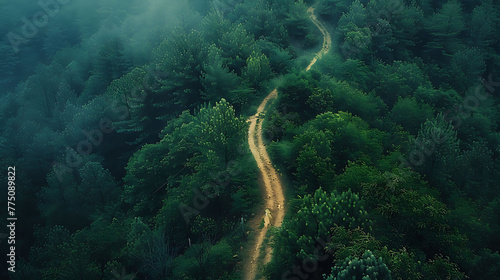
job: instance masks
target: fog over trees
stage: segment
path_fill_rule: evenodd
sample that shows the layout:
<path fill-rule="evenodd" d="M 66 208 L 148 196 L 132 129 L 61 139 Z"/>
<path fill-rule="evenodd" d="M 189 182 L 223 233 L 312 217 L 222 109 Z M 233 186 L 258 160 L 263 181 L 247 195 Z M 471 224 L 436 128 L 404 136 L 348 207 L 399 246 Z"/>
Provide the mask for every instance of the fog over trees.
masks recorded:
<path fill-rule="evenodd" d="M 0 1 L 0 162 L 4 179 L 0 215 L 6 226 L 15 215 L 15 230 L 4 226 L 0 233 L 0 250 L 8 264 L 0 273 L 0 279 L 247 279 L 248 270 L 254 270 L 257 279 L 496 279 L 500 271 L 500 97 L 500 1 L 360 0 L 137 0 L 80 1 L 72 0 Z M 265 97 L 277 87 L 277 97 L 270 100 L 257 120 L 262 126 L 263 144 L 284 186 L 286 215 L 281 226 L 269 226 L 259 260 L 250 260 L 257 232 L 266 224 L 260 215 L 274 214 L 265 208 L 264 176 L 270 171 L 258 165 L 248 146 L 250 120 Z M 325 49 L 324 30 L 332 37 L 332 46 Z M 313 14 L 326 29 L 321 31 L 312 20 Z M 269 263 L 264 257 L 267 248 L 272 252 Z M 304 70 L 314 58 L 316 62 L 308 72 Z"/>

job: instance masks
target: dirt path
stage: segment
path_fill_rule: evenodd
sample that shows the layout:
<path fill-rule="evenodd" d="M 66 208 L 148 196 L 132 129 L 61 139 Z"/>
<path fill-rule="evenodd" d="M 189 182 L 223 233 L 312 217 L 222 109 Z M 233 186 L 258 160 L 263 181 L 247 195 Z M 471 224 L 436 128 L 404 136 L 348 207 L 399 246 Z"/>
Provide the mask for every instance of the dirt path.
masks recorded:
<path fill-rule="evenodd" d="M 331 37 L 329 33 L 321 22 L 319 21 L 314 13 L 315 9 L 314 7 L 310 7 L 307 11 L 311 20 L 317 27 L 321 32 L 323 36 L 323 43 L 322 48 L 315 56 L 308 66 L 307 65 L 306 71 L 309 71 L 311 67 L 315 64 L 317 60 L 321 58 L 324 54 L 328 52 L 331 46 Z"/>
<path fill-rule="evenodd" d="M 277 227 L 281 226 L 285 213 L 284 205 L 285 201 L 282 184 L 279 176 L 272 164 L 263 141 L 262 132 L 262 124 L 266 112 L 264 110 L 266 105 L 269 100 L 277 97 L 277 89 L 275 89 L 267 96 L 266 96 L 258 108 L 256 114 L 248 118 L 250 125 L 248 135 L 248 141 L 250 149 L 256 161 L 261 174 L 265 189 L 265 209 L 250 222 L 251 227 L 256 233 L 255 241 L 250 251 L 250 256 L 244 266 L 244 280 L 255 280 L 257 272 L 257 267 L 266 265 L 271 259 L 272 248 L 267 247 L 263 261 L 258 265 L 258 261 L 265 236 L 268 230 L 270 225 Z M 331 39 L 330 35 L 324 26 L 319 22 L 314 14 L 314 7 L 309 7 L 308 12 L 309 16 L 315 25 L 319 28 L 323 35 L 324 39 L 322 49 L 316 54 L 314 58 L 306 69 L 308 72 L 313 64 L 328 51 L 331 45 Z M 264 227 L 259 230 L 259 225 L 264 218 Z"/>

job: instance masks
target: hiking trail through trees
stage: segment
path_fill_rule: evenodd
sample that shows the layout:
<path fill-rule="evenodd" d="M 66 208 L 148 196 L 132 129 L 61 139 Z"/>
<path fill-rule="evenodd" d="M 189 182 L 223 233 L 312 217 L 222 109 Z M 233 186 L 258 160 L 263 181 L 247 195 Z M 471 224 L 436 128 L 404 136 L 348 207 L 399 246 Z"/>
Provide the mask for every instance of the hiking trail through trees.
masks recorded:
<path fill-rule="evenodd" d="M 266 105 L 269 100 L 277 97 L 277 89 L 274 89 L 262 102 L 259 106 L 256 113 L 247 120 L 250 124 L 248 135 L 248 141 L 250 149 L 256 161 L 261 174 L 265 190 L 265 203 L 264 210 L 254 217 L 250 223 L 252 230 L 256 232 L 256 237 L 250 250 L 250 254 L 243 266 L 245 280 L 254 280 L 257 274 L 259 256 L 261 256 L 261 248 L 270 225 L 280 227 L 283 221 L 285 213 L 284 205 L 285 201 L 282 184 L 280 178 L 271 161 L 263 141 L 262 132 L 262 123 L 265 117 L 266 111 L 264 111 Z M 314 14 L 314 7 L 309 7 L 307 11 L 312 22 L 316 25 L 323 35 L 323 42 L 321 50 L 315 56 L 305 70 L 308 71 L 324 54 L 328 52 L 331 46 L 331 37 L 329 33 L 323 25 Z M 264 258 L 260 266 L 266 265 L 271 259 L 272 249 L 267 245 Z M 264 219 L 264 226 L 259 228 L 260 222 Z"/>

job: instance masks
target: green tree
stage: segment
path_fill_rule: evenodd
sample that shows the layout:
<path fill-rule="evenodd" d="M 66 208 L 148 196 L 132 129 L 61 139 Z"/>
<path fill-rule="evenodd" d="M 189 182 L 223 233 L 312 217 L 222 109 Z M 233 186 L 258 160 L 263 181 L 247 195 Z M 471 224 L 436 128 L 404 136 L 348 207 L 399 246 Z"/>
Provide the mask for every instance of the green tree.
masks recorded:
<path fill-rule="evenodd" d="M 347 13 L 352 3 L 352 1 L 346 0 L 324 0 L 320 2 L 319 1 L 318 9 L 318 13 L 323 16 L 325 16 L 329 18 L 335 22 L 336 21 L 345 13 Z"/>
<path fill-rule="evenodd" d="M 341 46 L 341 50 L 347 59 L 368 59 L 368 55 L 372 54 L 371 53 L 372 47 L 372 35 L 369 28 L 365 27 L 357 27 L 353 22 L 348 22 L 343 30 L 344 34 L 343 42 Z"/>
<path fill-rule="evenodd" d="M 200 122 L 200 128 L 197 141 L 202 156 L 209 157 L 210 151 L 214 152 L 217 159 L 219 170 L 226 167 L 229 161 L 237 158 L 238 152 L 238 148 L 245 140 L 247 124 L 243 117 L 237 117 L 233 108 L 225 99 L 221 99 L 216 105 L 211 108 L 201 109 L 197 116 Z"/>
<path fill-rule="evenodd" d="M 179 186 L 180 176 L 185 174 L 189 174 L 193 171 L 193 167 L 186 164 L 195 154 L 195 141 L 198 130 L 196 126 L 195 117 L 185 111 L 179 118 L 172 121 L 162 132 L 163 137 L 161 141 L 157 143 L 144 145 L 141 149 L 134 153 L 130 159 L 126 168 L 127 173 L 124 178 L 125 188 L 122 198 L 125 202 L 131 204 L 138 211 L 143 211 L 148 210 L 148 213 L 155 209 L 161 208 L 161 202 L 163 197 L 158 194 L 163 194 L 165 189 Z"/>
<path fill-rule="evenodd" d="M 350 6 L 349 10 L 350 11 L 344 14 L 343 14 L 338 23 L 338 27 L 340 30 L 344 30 L 348 27 L 349 23 L 353 23 L 355 25 L 359 28 L 366 27 L 367 25 L 367 12 L 365 7 L 359 0 L 354 0 Z"/>
<path fill-rule="evenodd" d="M 269 60 L 265 54 L 260 54 L 253 52 L 251 56 L 247 59 L 247 63 L 246 67 L 242 71 L 242 76 L 249 81 L 250 85 L 257 89 L 261 89 L 263 82 L 271 78 L 272 74 Z"/>
<path fill-rule="evenodd" d="M 332 233 L 331 228 L 335 225 L 339 225 L 351 229 L 358 227 L 366 228 L 367 229 L 371 227 L 371 222 L 368 218 L 367 213 L 364 209 L 362 201 L 357 194 L 351 192 L 350 190 L 341 194 L 334 192 L 329 194 L 320 188 L 315 191 L 314 195 L 307 195 L 303 198 L 299 199 L 295 216 L 284 223 L 278 235 L 275 249 L 277 256 L 283 260 L 286 265 L 291 266 L 309 258 L 317 261 L 319 257 L 316 248 L 325 248 L 327 240 Z M 314 274 L 321 275 L 326 268 L 324 267 Z"/>
<path fill-rule="evenodd" d="M 484 54 L 477 48 L 466 48 L 453 54 L 451 61 L 450 74 L 451 78 L 451 82 L 454 86 L 455 89 L 459 92 L 465 92 L 469 88 L 476 84 L 479 77 L 483 74 L 486 69 L 485 58 Z"/>
<path fill-rule="evenodd" d="M 419 104 L 414 97 L 410 98 L 399 98 L 398 100 L 392 109 L 389 116 L 393 121 L 402 126 L 405 130 L 410 132 L 411 134 L 416 135 L 420 126 L 427 120 L 433 118 L 433 112 L 432 107 L 427 104 Z"/>
<path fill-rule="evenodd" d="M 406 246 L 420 249 L 430 256 L 439 253 L 451 252 L 456 249 L 463 250 L 463 253 L 452 253 L 462 255 L 467 251 L 461 236 L 457 235 L 448 223 L 449 211 L 445 204 L 438 200 L 439 192 L 429 187 L 419 174 L 405 169 L 394 168 L 391 172 L 380 173 L 359 168 L 346 172 L 344 178 L 352 182 L 360 181 L 362 188 L 362 192 L 367 208 L 381 215 L 384 218 L 376 221 L 381 224 L 389 223 L 384 231 L 382 226 L 377 229 L 383 231 L 383 235 L 387 236 L 391 241 L 391 246 L 400 247 Z M 350 179 L 353 175 L 357 175 L 360 170 L 364 173 L 361 180 Z M 455 244 L 452 249 L 446 242 L 453 242 L 454 239 Z"/>
<path fill-rule="evenodd" d="M 47 186 L 42 188 L 39 194 L 40 203 L 38 205 L 44 219 L 50 225 L 60 224 L 72 229 L 79 229 L 83 227 L 98 216 L 113 215 L 116 206 L 119 199 L 119 189 L 117 184 L 110 172 L 102 167 L 100 163 L 93 161 L 87 161 L 81 164 L 76 171 L 65 173 L 59 176 L 54 172 L 49 173 L 47 177 Z"/>
<path fill-rule="evenodd" d="M 402 0 L 398 5 L 393 6 L 390 21 L 392 29 L 392 34 L 397 43 L 391 46 L 394 50 L 396 59 L 409 60 L 414 56 L 414 48 L 419 38 L 418 36 L 424 25 L 424 13 L 421 7 L 414 3 L 410 5 L 401 6 Z M 386 3 L 391 3 L 391 1 L 386 1 Z"/>
<path fill-rule="evenodd" d="M 423 276 L 427 279 L 458 279 L 456 280 L 468 279 L 465 273 L 461 272 L 457 264 L 450 261 L 449 257 L 444 257 L 438 254 L 435 258 L 426 263 L 423 269 Z"/>
<path fill-rule="evenodd" d="M 392 65 L 378 64 L 375 67 L 374 73 L 378 76 L 374 80 L 374 84 L 377 95 L 381 97 L 390 108 L 396 103 L 399 97 L 411 97 L 420 86 L 430 85 L 426 76 L 423 71 L 419 68 L 417 64 L 399 61 L 395 61 Z"/>
<path fill-rule="evenodd" d="M 204 243 L 194 244 L 180 257 L 176 258 L 175 262 L 174 277 L 177 279 L 188 279 L 192 280 L 197 279 L 229 279 L 229 274 L 234 264 L 234 260 L 230 257 L 233 256 L 233 251 L 226 240 L 222 240 L 212 247 L 208 242 Z"/>
<path fill-rule="evenodd" d="M 461 48 L 462 43 L 459 36 L 464 29 L 465 25 L 461 4 L 455 0 L 450 0 L 444 4 L 438 13 L 434 13 L 426 22 L 425 27 L 428 32 L 432 35 L 432 39 L 426 45 L 429 49 L 434 51 L 438 57 L 434 56 L 434 58 L 441 58 L 442 55 L 447 55 L 455 53 L 459 49 Z"/>
<path fill-rule="evenodd" d="M 231 22 L 227 19 L 224 16 L 221 12 L 216 10 L 212 10 L 204 17 L 200 24 L 201 34 L 208 44 L 217 44 L 222 37 L 225 33 L 230 31 L 231 27 Z"/>
<path fill-rule="evenodd" d="M 179 112 L 185 109 L 193 110 L 197 106 L 202 103 L 202 96 L 203 86 L 202 79 L 204 71 L 203 67 L 208 61 L 208 48 L 199 31 L 192 31 L 188 33 L 177 29 L 173 34 L 160 45 L 157 50 L 159 71 L 164 74 L 159 80 L 160 86 L 153 91 L 158 95 L 167 95 L 163 98 L 169 98 L 173 101 L 169 104 L 157 103 L 153 105 L 161 108 Z"/>
<path fill-rule="evenodd" d="M 313 143 L 313 135 L 323 130 L 328 137 L 329 143 L 331 143 L 331 151 L 336 151 L 330 155 L 321 155 L 324 157 L 331 157 L 333 165 L 336 171 L 342 170 L 349 161 L 354 161 L 359 160 L 367 162 L 374 162 L 380 155 L 382 151 L 382 144 L 381 146 L 382 134 L 379 130 L 369 129 L 368 124 L 358 117 L 356 117 L 349 113 L 341 112 L 335 113 L 327 112 L 317 116 L 315 119 L 306 124 L 306 132 L 298 136 L 295 142 L 298 152 L 309 143 Z"/>
<path fill-rule="evenodd" d="M 289 49 L 284 49 L 277 44 L 270 42 L 266 40 L 258 40 L 257 42 L 259 46 L 262 49 L 262 53 L 266 55 L 269 59 L 269 63 L 271 68 L 271 71 L 278 74 L 283 74 L 288 73 L 291 67 L 291 63 L 292 55 Z"/>
<path fill-rule="evenodd" d="M 66 279 L 101 279 L 101 273 L 99 265 L 90 258 L 90 249 L 83 244 L 78 243 L 73 240 L 68 230 L 61 226 L 52 226 L 54 227 L 39 228 L 35 232 L 39 239 L 30 253 L 37 264 L 41 268 L 42 280 L 55 279 L 59 280 Z"/>
<path fill-rule="evenodd" d="M 296 161 L 297 168 L 297 172 L 294 174 L 299 185 L 307 190 L 307 193 L 311 193 L 314 189 L 314 188 L 321 187 L 329 189 L 331 180 L 334 176 L 333 172 L 334 168 L 331 157 L 332 153 L 331 147 L 333 146 L 329 139 L 331 136 L 331 132 L 327 131 L 327 132 L 320 131 L 313 134 L 311 138 L 311 142 L 306 144 L 303 149 L 299 152 L 299 155 Z"/>
<path fill-rule="evenodd" d="M 151 142 L 157 140 L 158 132 L 165 126 L 165 120 L 171 117 L 165 110 L 167 104 L 173 100 L 163 95 L 154 94 L 152 90 L 154 86 L 157 82 L 150 69 L 146 68 L 136 68 L 119 79 L 114 80 L 108 88 L 107 93 L 111 100 L 112 104 L 111 110 L 117 120 L 113 123 L 118 133 L 122 133 L 131 145 L 136 145 Z"/>
<path fill-rule="evenodd" d="M 299 74 L 290 74 L 285 76 L 283 84 L 278 89 L 279 94 L 278 99 L 279 107 L 280 111 L 295 112 L 299 114 L 302 120 L 306 120 L 312 117 L 310 113 L 304 108 L 307 101 L 314 91 L 314 90 L 318 85 L 318 81 L 317 77 L 308 72 L 302 72 Z"/>
<path fill-rule="evenodd" d="M 210 48 L 208 61 L 204 67 L 204 72 L 202 77 L 203 91 L 203 100 L 210 102 L 215 102 L 222 98 L 226 98 L 240 105 L 245 104 L 247 100 L 241 101 L 236 98 L 236 93 L 240 91 L 245 91 L 247 88 L 242 79 L 239 77 L 226 66 L 222 57 L 220 49 L 216 48 L 215 45 L 211 45 Z"/>
<path fill-rule="evenodd" d="M 490 46 L 495 40 L 495 32 L 494 32 L 496 24 L 495 19 L 498 15 L 494 4 L 490 1 L 482 1 L 481 5 L 475 7 L 472 12 L 467 27 L 467 32 L 470 39 L 469 43 L 473 46 L 485 51 L 491 52 Z"/>
<path fill-rule="evenodd" d="M 307 6 L 302 2 L 296 2 L 290 6 L 290 9 L 285 20 L 285 26 L 290 36 L 297 38 L 302 38 L 306 36 L 309 30 L 309 20 L 307 12 Z"/>
<path fill-rule="evenodd" d="M 117 37 L 106 42 L 102 46 L 98 51 L 98 57 L 95 63 L 93 74 L 97 79 L 97 85 L 94 89 L 96 94 L 105 90 L 108 85 L 114 80 L 119 78 L 123 75 L 127 73 L 131 65 L 127 60 L 123 53 L 124 49 L 123 44 Z"/>
<path fill-rule="evenodd" d="M 247 59 L 251 56 L 254 51 L 258 51 L 257 46 L 253 37 L 247 31 L 241 23 L 235 26 L 233 25 L 230 31 L 224 34 L 219 41 L 218 45 L 222 51 L 222 55 L 225 63 L 229 69 L 238 75 L 241 75 L 241 70 L 245 67 Z"/>
<path fill-rule="evenodd" d="M 367 250 L 363 255 L 361 259 L 357 258 L 346 258 L 344 262 L 340 265 L 336 265 L 332 270 L 332 275 L 323 279 L 330 280 L 357 279 L 376 280 L 381 279 L 388 280 L 392 279 L 390 271 L 387 266 L 383 261 L 381 257 L 376 258 L 371 251 Z"/>
<path fill-rule="evenodd" d="M 233 107 L 223 99 L 214 106 L 203 106 L 195 116 L 186 111 L 178 119 L 171 121 L 161 134 L 164 138 L 158 143 L 145 145 L 131 157 L 126 168 L 127 173 L 124 178 L 125 190 L 123 197 L 124 201 L 132 205 L 136 211 L 149 215 L 161 208 L 161 202 L 164 197 L 165 191 L 176 187 L 201 188 L 210 187 L 209 183 L 217 183 L 216 173 L 220 171 L 226 171 L 230 162 L 238 158 L 238 147 L 245 141 L 247 122 L 241 117 L 236 117 Z M 223 195 L 230 197 L 231 192 L 224 192 Z M 226 203 L 230 204 L 231 200 L 227 199 Z"/>
<path fill-rule="evenodd" d="M 456 184 L 460 188 L 470 197 L 477 199 L 483 199 L 487 197 L 493 197 L 497 194 L 496 187 L 493 186 L 491 181 L 493 178 L 492 173 L 494 169 L 493 152 L 483 143 L 477 142 L 473 142 L 470 150 L 464 150 L 457 158 L 457 167 L 451 178 Z"/>
<path fill-rule="evenodd" d="M 422 125 L 416 137 L 410 140 L 409 157 L 410 166 L 422 174 L 434 185 L 438 187 L 443 194 L 449 195 L 451 191 L 449 181 L 452 169 L 450 168 L 457 159 L 459 152 L 459 141 L 457 138 L 457 132 L 455 131 L 452 123 L 445 120 L 445 118 L 440 113 L 436 118 L 428 120 Z"/>
<path fill-rule="evenodd" d="M 236 9 L 245 9 L 245 11 L 239 19 L 239 22 L 244 23 L 245 30 L 254 35 L 254 40 L 264 39 L 277 44 L 283 47 L 287 47 L 288 43 L 288 36 L 283 23 L 279 16 L 279 12 L 285 12 L 286 8 L 284 11 L 271 8 L 269 1 L 257 0 L 239 4 Z"/>
<path fill-rule="evenodd" d="M 130 231 L 127 237 L 127 244 L 126 251 L 129 256 L 136 261 L 136 267 L 142 275 L 149 278 L 156 279 L 160 279 L 171 276 L 174 266 L 174 259 L 178 252 L 179 248 L 176 248 L 169 239 L 168 233 L 163 229 L 157 229 L 153 230 L 146 224 L 139 219 L 137 217 L 132 223 Z"/>
<path fill-rule="evenodd" d="M 328 89 L 326 90 L 316 90 L 308 99 L 307 103 L 311 108 L 312 112 L 318 114 L 326 112 L 347 111 L 371 123 L 375 122 L 375 117 L 385 110 L 385 105 L 381 99 L 373 94 L 366 94 L 355 88 L 347 82 L 338 82 L 332 79 L 326 84 Z"/>
<path fill-rule="evenodd" d="M 453 108 L 453 106 L 461 101 L 459 94 L 455 90 L 451 89 L 447 90 L 443 89 L 435 89 L 431 87 L 424 86 L 420 86 L 415 92 L 414 96 L 417 101 L 421 103 L 425 103 L 431 105 L 433 108 L 442 110 L 445 109 Z"/>

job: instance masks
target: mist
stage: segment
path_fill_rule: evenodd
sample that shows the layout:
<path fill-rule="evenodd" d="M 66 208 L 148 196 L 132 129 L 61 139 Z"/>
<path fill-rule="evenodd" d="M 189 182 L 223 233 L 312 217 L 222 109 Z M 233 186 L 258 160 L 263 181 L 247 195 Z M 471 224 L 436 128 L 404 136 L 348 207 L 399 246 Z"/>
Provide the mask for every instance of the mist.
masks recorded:
<path fill-rule="evenodd" d="M 190 280 L 279 279 L 496 279 L 500 270 L 500 148 L 500 99 L 497 93 L 500 82 L 499 1 L 412 0 L 128 0 L 88 1 L 66 0 L 12 1 L 0 0 L 0 173 L 4 189 L 0 190 L 0 252 L 4 257 L 0 278 L 17 280 L 118 279 Z"/>

